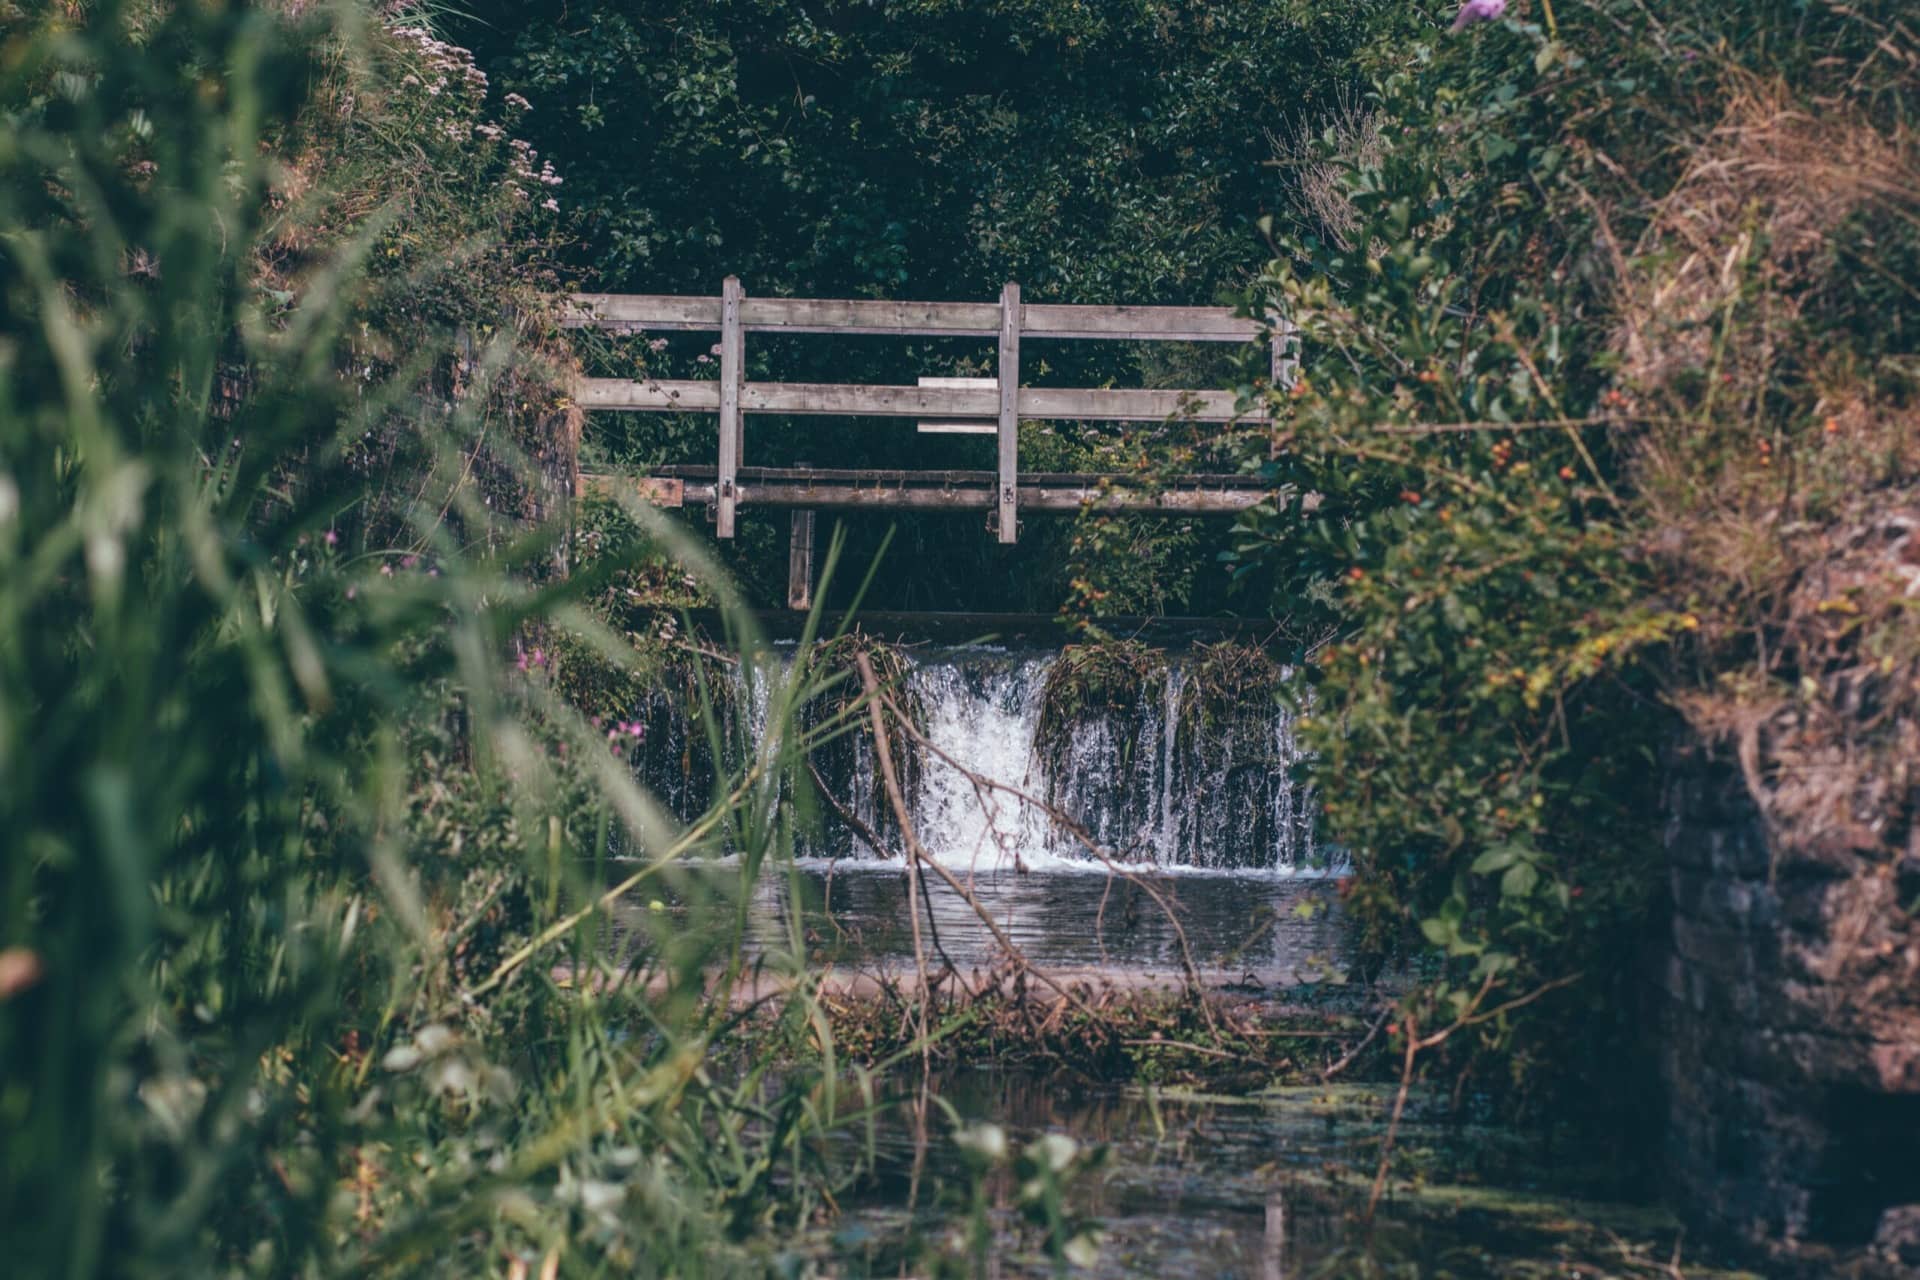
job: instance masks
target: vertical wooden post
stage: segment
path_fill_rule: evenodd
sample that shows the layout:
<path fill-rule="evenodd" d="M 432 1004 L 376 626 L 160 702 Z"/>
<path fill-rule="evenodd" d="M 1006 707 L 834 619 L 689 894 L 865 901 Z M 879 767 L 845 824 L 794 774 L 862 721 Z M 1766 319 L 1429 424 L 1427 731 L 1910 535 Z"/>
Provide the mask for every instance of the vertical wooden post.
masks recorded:
<path fill-rule="evenodd" d="M 998 361 L 999 394 L 997 520 L 998 542 L 1011 545 L 1017 538 L 1019 343 L 1022 322 L 1019 284 L 1010 282 L 1003 285 Z"/>
<path fill-rule="evenodd" d="M 721 317 L 720 390 L 718 469 L 716 492 L 716 535 L 726 540 L 734 537 L 737 494 L 737 474 L 743 451 L 741 394 L 744 377 L 744 335 L 741 325 L 742 285 L 736 276 L 727 276 L 723 285 Z"/>
<path fill-rule="evenodd" d="M 1298 375 L 1298 344 L 1297 329 L 1286 317 L 1276 317 L 1272 335 L 1271 366 L 1270 382 L 1273 389 L 1280 391 L 1288 391 L 1295 385 Z"/>
<path fill-rule="evenodd" d="M 791 514 L 790 537 L 790 557 L 787 596 L 788 607 L 793 610 L 804 612 L 811 608 L 811 585 L 813 554 L 814 511 L 810 509 L 795 509 Z"/>

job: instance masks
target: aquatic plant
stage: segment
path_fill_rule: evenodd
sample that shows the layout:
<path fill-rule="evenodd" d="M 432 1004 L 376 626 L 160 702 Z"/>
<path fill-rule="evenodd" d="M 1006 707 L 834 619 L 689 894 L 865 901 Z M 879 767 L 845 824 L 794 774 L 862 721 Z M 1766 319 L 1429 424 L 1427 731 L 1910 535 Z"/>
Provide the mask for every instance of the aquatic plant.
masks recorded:
<path fill-rule="evenodd" d="M 1098 640 L 1064 647 L 1048 671 L 1041 693 L 1041 709 L 1035 731 L 1035 750 L 1056 760 L 1064 757 L 1078 731 L 1091 719 L 1130 722 L 1141 708 L 1152 706 L 1164 699 L 1168 670 L 1165 653 L 1137 641 Z M 1142 744 L 1129 733 L 1119 742 L 1122 767 L 1136 758 Z"/>

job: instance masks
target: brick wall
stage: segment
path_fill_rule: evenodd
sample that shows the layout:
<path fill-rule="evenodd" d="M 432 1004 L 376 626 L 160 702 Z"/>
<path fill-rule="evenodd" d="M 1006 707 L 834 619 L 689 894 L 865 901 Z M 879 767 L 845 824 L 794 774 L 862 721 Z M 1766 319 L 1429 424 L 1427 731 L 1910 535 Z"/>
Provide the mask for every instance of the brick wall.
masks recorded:
<path fill-rule="evenodd" d="M 1773 840 L 1736 763 L 1696 745 L 1673 752 L 1666 835 L 1671 893 L 1671 934 L 1660 960 L 1658 1052 L 1669 1105 L 1668 1172 L 1678 1196 L 1710 1233 L 1754 1255 L 1771 1274 L 1821 1276 L 1920 1276 L 1920 949 L 1907 908 L 1920 899 L 1920 835 L 1891 857 L 1783 847 Z"/>

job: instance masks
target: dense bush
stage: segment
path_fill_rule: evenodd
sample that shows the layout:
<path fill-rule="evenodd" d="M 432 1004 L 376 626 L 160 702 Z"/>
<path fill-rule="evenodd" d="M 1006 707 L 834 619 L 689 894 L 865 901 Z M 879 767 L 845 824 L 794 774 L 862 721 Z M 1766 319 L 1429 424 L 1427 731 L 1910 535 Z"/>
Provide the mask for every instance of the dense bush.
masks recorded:
<path fill-rule="evenodd" d="M 1772 4 L 1647 6 L 1603 0 L 1551 10 L 1544 1 L 1447 37 L 1405 28 L 1389 34 L 1399 65 L 1320 141 L 1317 215 L 1288 232 L 1260 292 L 1302 325 L 1306 357 L 1264 465 L 1290 497 L 1244 521 L 1234 572 L 1279 609 L 1318 598 L 1338 636 L 1311 654 L 1317 683 L 1308 734 L 1331 831 L 1355 859 L 1346 900 L 1376 957 L 1431 948 L 1446 958 L 1444 976 L 1407 1001 L 1398 1034 L 1434 1047 L 1465 1018 L 1473 1042 L 1522 1082 L 1611 1082 L 1635 1017 L 1636 933 L 1657 887 L 1660 758 L 1682 716 L 1713 736 L 1746 715 L 1842 696 L 1801 659 L 1788 604 L 1831 538 L 1916 476 L 1914 298 L 1886 285 L 1916 250 L 1913 46 L 1893 5 Z M 1905 650 L 1900 610 L 1855 602 L 1873 621 L 1849 643 Z M 1889 652 L 1877 678 L 1894 698 L 1909 656 Z M 1577 977 L 1573 990 L 1489 1016 Z"/>

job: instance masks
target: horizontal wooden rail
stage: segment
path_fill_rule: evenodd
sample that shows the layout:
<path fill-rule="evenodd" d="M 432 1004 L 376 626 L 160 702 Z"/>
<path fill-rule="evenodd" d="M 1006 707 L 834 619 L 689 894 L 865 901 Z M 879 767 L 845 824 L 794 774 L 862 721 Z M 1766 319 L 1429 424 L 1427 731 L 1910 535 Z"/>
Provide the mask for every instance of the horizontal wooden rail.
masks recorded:
<path fill-rule="evenodd" d="M 980 388 L 748 382 L 741 388 L 740 411 L 751 414 L 973 418 L 991 422 L 999 413 L 999 391 L 991 386 Z M 1189 413 L 1197 421 L 1228 421 L 1238 417 L 1234 392 L 1121 389 L 1020 388 L 1016 407 L 1020 419 L 1089 420 L 1158 422 Z M 598 410 L 719 412 L 721 383 L 712 381 L 585 378 L 576 381 L 574 399 L 581 408 Z"/>
<path fill-rule="evenodd" d="M 743 467 L 736 476 L 734 498 L 735 505 L 806 509 L 877 510 L 992 510 L 998 501 L 998 472 L 911 473 L 846 471 L 815 472 Z M 1071 473 L 1055 475 L 1027 474 L 1016 487 L 1021 510 L 1067 514 L 1087 509 L 1170 515 L 1226 515 L 1246 510 L 1270 498 L 1270 488 L 1238 476 L 1183 477 L 1181 483 L 1163 488 L 1133 488 L 1110 476 Z M 610 497 L 626 491 L 656 506 L 717 505 L 719 498 L 715 468 L 705 468 L 706 476 L 658 475 L 639 477 L 607 473 L 582 473 L 580 494 Z"/>
<path fill-rule="evenodd" d="M 573 399 L 583 409 L 718 414 L 717 468 L 711 482 L 672 478 L 674 501 L 712 501 L 717 536 L 733 537 L 735 508 L 744 501 L 775 505 L 988 507 L 1000 542 L 1015 541 L 1021 505 L 1041 510 L 1075 510 L 1088 503 L 1124 510 L 1239 510 L 1261 499 L 1221 488 L 1138 492 L 1101 484 L 1037 484 L 1018 475 L 1018 431 L 1022 420 L 1157 422 L 1178 418 L 1224 423 L 1243 416 L 1237 394 L 1218 390 L 1041 388 L 1020 386 L 1020 346 L 1028 338 L 1160 341 L 1247 342 L 1269 337 L 1272 384 L 1285 386 L 1293 377 L 1292 332 L 1284 324 L 1271 328 L 1224 307 L 1071 305 L 1024 302 L 1017 282 L 1004 284 L 998 303 L 748 297 L 738 277 L 728 276 L 719 297 L 575 293 L 561 316 L 564 327 L 630 332 L 690 330 L 719 332 L 719 380 L 581 378 Z M 884 497 L 855 478 L 840 484 L 746 475 L 744 418 L 756 414 L 903 417 L 964 429 L 976 420 L 996 435 L 996 470 L 989 479 L 943 490 L 910 485 L 891 488 Z M 925 379 L 917 386 L 745 381 L 745 334 L 752 332 L 964 337 L 997 340 L 997 375 L 984 386 L 957 379 Z M 796 522 L 793 547 L 796 566 L 812 546 Z"/>
<path fill-rule="evenodd" d="M 993 303 L 742 298 L 739 324 L 745 333 L 850 334 L 995 338 L 1001 333 L 1001 306 Z M 1021 338 L 1061 339 L 1249 342 L 1262 336 L 1261 324 L 1223 307 L 1163 306 L 1096 306 L 1027 303 L 1018 309 Z M 560 322 L 566 328 L 598 328 L 614 331 L 721 331 L 722 299 L 684 296 L 583 293 L 574 295 Z"/>
<path fill-rule="evenodd" d="M 993 482 L 998 474 L 991 469 L 826 468 L 802 464 L 788 467 L 741 467 L 739 477 L 760 482 L 775 481 L 849 483 L 903 487 L 948 487 Z M 1216 473 L 1183 473 L 1156 482 L 1168 488 L 1228 488 L 1270 493 L 1272 487 L 1258 475 L 1224 472 Z M 1147 486 L 1147 479 L 1123 472 L 1022 472 L 1022 480 L 1052 486 L 1093 486 L 1105 483 L 1126 486 Z M 693 483 L 717 479 L 717 467 L 699 464 L 670 464 L 650 467 L 644 477 L 616 471 L 590 469 L 584 474 L 639 479 L 675 479 Z"/>

